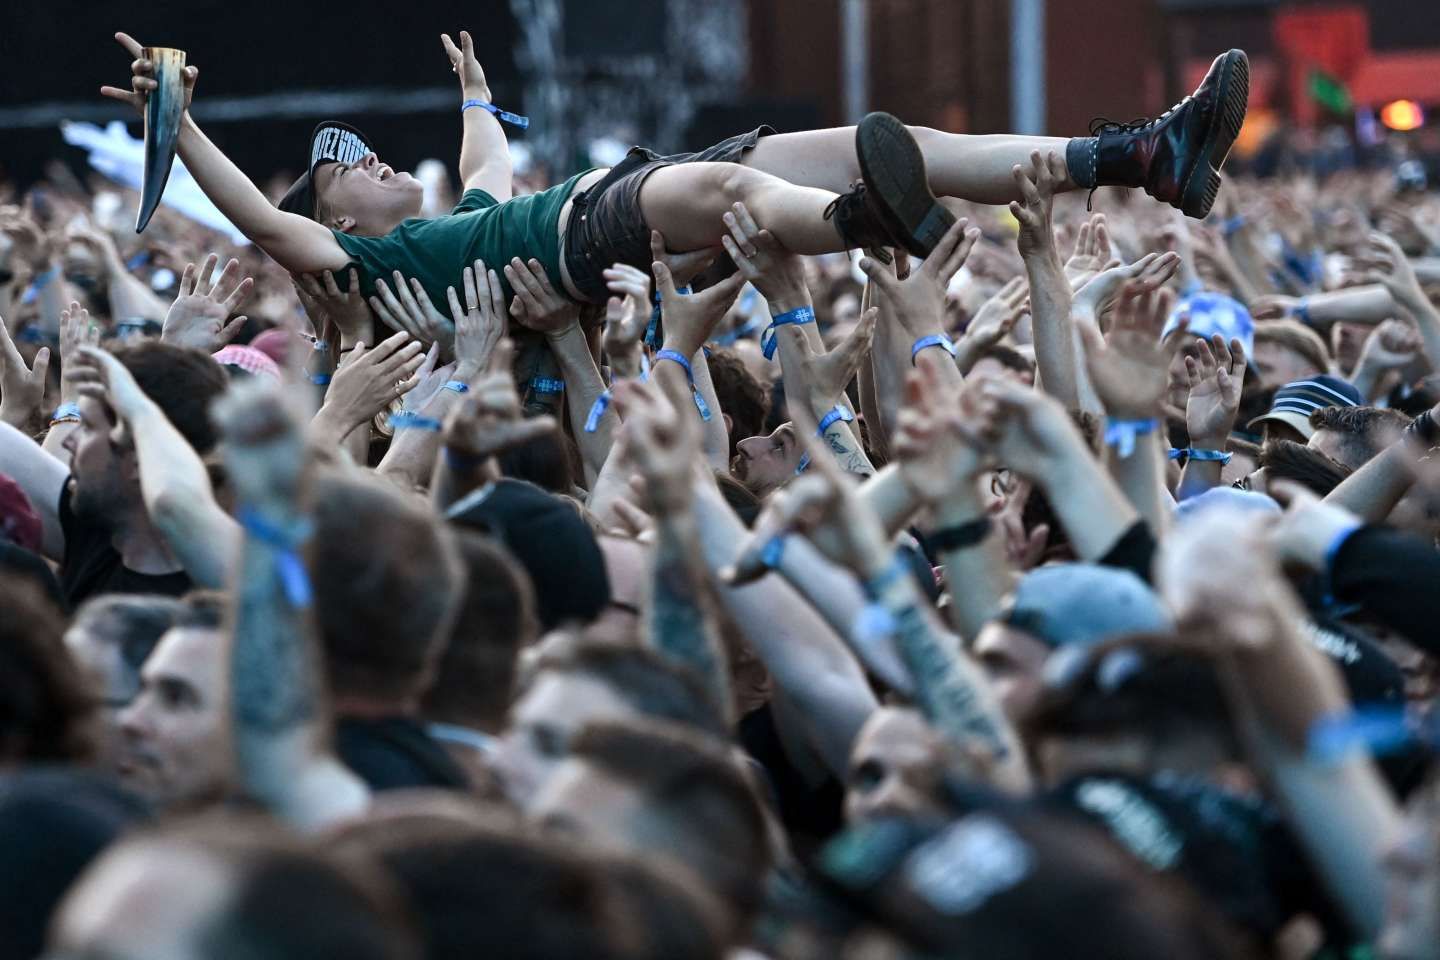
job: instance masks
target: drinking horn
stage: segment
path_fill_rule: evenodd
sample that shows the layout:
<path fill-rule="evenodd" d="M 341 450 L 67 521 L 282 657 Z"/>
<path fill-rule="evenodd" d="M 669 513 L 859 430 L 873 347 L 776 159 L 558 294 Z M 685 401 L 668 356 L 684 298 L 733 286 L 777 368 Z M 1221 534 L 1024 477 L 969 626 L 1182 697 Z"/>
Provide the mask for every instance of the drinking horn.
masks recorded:
<path fill-rule="evenodd" d="M 143 56 L 153 64 L 153 77 L 158 85 L 149 95 L 145 113 L 144 134 L 144 166 L 140 205 L 137 216 L 136 233 L 143 232 L 160 202 L 175 158 L 184 106 L 184 71 L 186 60 L 185 51 L 171 48 L 146 47 Z"/>

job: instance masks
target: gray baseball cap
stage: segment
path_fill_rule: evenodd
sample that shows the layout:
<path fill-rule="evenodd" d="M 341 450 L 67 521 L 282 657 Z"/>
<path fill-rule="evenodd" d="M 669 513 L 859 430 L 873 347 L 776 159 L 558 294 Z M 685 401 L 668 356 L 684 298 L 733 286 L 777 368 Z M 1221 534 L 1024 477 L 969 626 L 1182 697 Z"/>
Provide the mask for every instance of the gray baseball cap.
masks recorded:
<path fill-rule="evenodd" d="M 1172 631 L 1175 622 L 1152 589 L 1144 581 L 1128 570 L 1091 564 L 1052 564 L 1032 570 L 1021 579 L 999 621 L 1028 633 L 1049 646 L 1057 648 L 1075 645 L 1092 645 L 1123 634 Z"/>

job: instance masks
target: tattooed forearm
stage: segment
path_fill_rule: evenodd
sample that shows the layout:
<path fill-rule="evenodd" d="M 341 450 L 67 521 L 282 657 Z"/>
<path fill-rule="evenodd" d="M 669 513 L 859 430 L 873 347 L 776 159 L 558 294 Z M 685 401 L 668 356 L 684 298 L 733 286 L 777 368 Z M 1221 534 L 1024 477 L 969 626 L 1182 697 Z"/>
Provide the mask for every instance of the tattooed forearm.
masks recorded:
<path fill-rule="evenodd" d="M 847 429 L 826 432 L 824 440 L 837 461 L 845 471 L 863 476 L 874 475 L 875 469 L 864 452 L 854 440 L 853 434 Z"/>
<path fill-rule="evenodd" d="M 662 518 L 658 525 L 658 537 L 653 559 L 653 587 L 649 613 L 649 635 L 654 646 L 660 653 L 694 673 L 706 683 L 722 709 L 730 704 L 728 666 L 718 638 L 713 591 L 694 530 L 687 521 L 674 518 Z"/>
<path fill-rule="evenodd" d="M 923 713 L 937 729 L 957 742 L 980 743 L 994 758 L 1003 758 L 1009 754 L 1009 747 L 990 705 L 962 668 L 942 646 L 912 601 L 892 612 L 896 625 L 896 646 L 914 679 L 917 701 Z"/>

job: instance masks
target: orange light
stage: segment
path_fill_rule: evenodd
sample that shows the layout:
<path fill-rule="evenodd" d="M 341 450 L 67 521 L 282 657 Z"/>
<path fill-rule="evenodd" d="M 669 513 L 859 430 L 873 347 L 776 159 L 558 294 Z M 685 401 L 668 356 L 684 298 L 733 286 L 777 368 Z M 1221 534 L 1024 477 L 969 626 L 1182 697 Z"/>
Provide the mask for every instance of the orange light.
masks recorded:
<path fill-rule="evenodd" d="M 1416 102 L 1408 100 L 1395 100 L 1381 107 L 1380 116 L 1381 122 L 1389 129 L 1397 131 L 1409 131 L 1419 128 L 1424 122 L 1423 110 Z"/>

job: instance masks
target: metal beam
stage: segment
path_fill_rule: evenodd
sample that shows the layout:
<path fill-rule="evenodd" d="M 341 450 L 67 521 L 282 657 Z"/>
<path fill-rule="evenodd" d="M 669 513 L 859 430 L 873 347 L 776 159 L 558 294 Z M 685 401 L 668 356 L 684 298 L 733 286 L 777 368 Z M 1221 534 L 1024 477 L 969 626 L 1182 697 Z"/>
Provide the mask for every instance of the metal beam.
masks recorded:
<path fill-rule="evenodd" d="M 1010 40 L 1011 131 L 1016 134 L 1042 135 L 1046 132 L 1045 66 L 1045 0 L 1012 0 Z"/>

